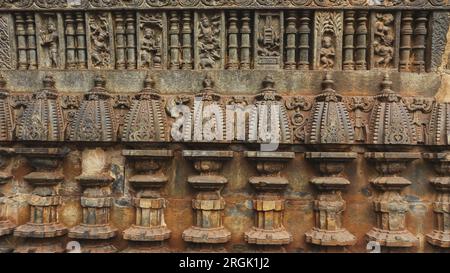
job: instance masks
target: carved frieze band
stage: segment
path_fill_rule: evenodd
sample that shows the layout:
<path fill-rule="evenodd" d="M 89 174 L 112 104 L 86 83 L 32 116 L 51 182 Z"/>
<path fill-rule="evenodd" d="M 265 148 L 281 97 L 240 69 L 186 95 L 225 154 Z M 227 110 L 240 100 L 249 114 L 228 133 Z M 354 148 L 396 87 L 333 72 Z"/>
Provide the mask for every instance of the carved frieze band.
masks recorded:
<path fill-rule="evenodd" d="M 249 11 L 217 10 L 202 10 L 164 11 L 160 10 L 124 11 L 51 11 L 39 12 L 27 11 L 0 13 L 0 69 L 19 69 L 23 70 L 44 69 L 181 69 L 187 70 L 230 69 L 342 70 L 396 69 L 401 71 L 424 72 L 432 71 L 439 66 L 445 43 L 449 20 L 446 12 L 419 10 L 321 10 L 259 10 Z M 108 1 L 108 3 L 125 3 L 122 1 Z M 91 1 L 98 4 L 103 1 Z"/>
<path fill-rule="evenodd" d="M 264 143 L 272 142 L 292 144 L 414 144 L 449 145 L 449 122 L 448 103 L 440 103 L 429 97 L 402 97 L 392 88 L 393 84 L 387 73 L 380 81 L 380 92 L 374 96 L 341 96 L 330 73 L 324 75 L 320 95 L 278 95 L 275 81 L 269 76 L 264 77 L 257 95 L 220 95 L 211 76 L 207 73 L 203 81 L 203 88 L 193 95 L 181 94 L 172 95 L 160 94 L 155 81 L 149 74 L 144 82 L 144 88 L 135 95 L 111 93 L 106 87 L 106 79 L 98 75 L 94 80 L 94 87 L 83 95 L 59 93 L 52 75 L 43 76 L 43 88 L 32 93 L 11 93 L 5 80 L 1 77 L 0 110 L 0 135 L 2 141 L 36 141 L 147 142 L 204 142 L 231 143 L 235 142 Z"/>
<path fill-rule="evenodd" d="M 0 8 L 13 8 L 22 9 L 26 8 L 33 9 L 72 9 L 121 8 L 141 8 L 192 7 L 216 8 L 225 7 L 262 7 L 266 8 L 293 7 L 387 7 L 391 8 L 402 7 L 416 8 L 431 7 L 444 7 L 449 5 L 448 0 L 417 0 L 419 1 L 403 0 L 396 1 L 390 0 L 380 1 L 358 0 L 342 0 L 338 1 L 328 0 L 218 0 L 214 1 L 210 0 L 129 0 L 122 1 L 116 0 L 21 0 L 2 0 L 0 3 Z"/>

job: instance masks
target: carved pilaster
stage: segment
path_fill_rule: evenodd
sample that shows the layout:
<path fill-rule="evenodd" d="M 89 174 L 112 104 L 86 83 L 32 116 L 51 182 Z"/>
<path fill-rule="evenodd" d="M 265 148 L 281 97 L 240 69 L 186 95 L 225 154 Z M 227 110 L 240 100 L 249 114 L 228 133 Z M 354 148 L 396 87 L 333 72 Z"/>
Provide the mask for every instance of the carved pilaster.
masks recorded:
<path fill-rule="evenodd" d="M 190 159 L 194 162 L 194 168 L 201 174 L 189 176 L 187 182 L 198 192 L 196 196 L 192 201 L 192 206 L 194 210 L 194 222 L 193 226 L 185 230 L 182 236 L 184 241 L 193 243 L 216 244 L 226 243 L 230 240 L 231 234 L 223 225 L 223 215 L 225 207 L 225 201 L 219 192 L 228 182 L 224 176 L 220 175 L 220 171 L 224 161 L 233 158 L 233 151 L 219 151 L 183 150 L 183 157 Z"/>
<path fill-rule="evenodd" d="M 28 65 L 28 69 L 33 70 L 38 68 L 37 59 L 37 51 L 36 38 L 35 19 L 33 14 L 31 13 L 27 13 L 25 17 L 25 30 L 27 49 L 26 49 Z"/>
<path fill-rule="evenodd" d="M 292 242 L 292 234 L 288 232 L 284 226 L 284 215 L 285 201 L 282 193 L 290 183 L 287 179 L 281 176 L 280 172 L 283 170 L 288 162 L 296 156 L 293 152 L 261 152 L 247 151 L 244 155 L 248 158 L 256 161 L 256 168 L 260 175 L 249 178 L 249 182 L 257 191 L 256 197 L 252 204 L 255 211 L 255 218 L 254 225 L 250 231 L 245 232 L 244 237 L 246 242 L 250 244 L 263 245 L 285 245 Z"/>
<path fill-rule="evenodd" d="M 415 72 L 425 72 L 425 58 L 426 42 L 427 30 L 428 12 L 424 11 L 418 11 L 415 15 L 415 19 L 414 24 L 415 22 L 414 35 L 414 44 L 413 49 L 414 59 L 412 63 Z"/>
<path fill-rule="evenodd" d="M 13 33 L 13 29 L 16 27 L 13 22 L 12 18 L 12 14 L 1 14 L 0 17 L 0 69 L 9 69 L 16 68 L 16 58 L 14 50 L 15 50 L 15 41 Z"/>
<path fill-rule="evenodd" d="M 346 203 L 341 195 L 341 190 L 351 183 L 339 174 L 344 170 L 344 164 L 356 158 L 356 153 L 350 152 L 310 152 L 306 154 L 306 158 L 315 162 L 318 166 L 322 176 L 313 178 L 310 182 L 317 187 L 320 192 L 318 198 L 314 201 L 315 221 L 315 227 L 306 233 L 306 241 L 313 244 L 324 246 L 350 246 L 356 244 L 356 237 L 343 227 L 342 214 L 345 209 Z"/>
<path fill-rule="evenodd" d="M 177 12 L 175 11 L 171 11 L 170 13 L 170 17 L 169 22 L 170 20 L 169 37 L 169 47 L 170 51 L 169 56 L 170 54 L 169 68 L 173 70 L 181 68 L 180 67 L 180 46 L 179 35 L 180 31 L 179 24 L 179 17 Z"/>
<path fill-rule="evenodd" d="M 83 190 L 83 194 L 80 199 L 82 210 L 82 222 L 78 225 L 71 228 L 68 235 L 71 238 L 83 240 L 81 241 L 81 252 L 116 252 L 116 249 L 109 240 L 117 235 L 117 229 L 110 224 L 111 214 L 111 208 L 113 205 L 113 197 L 111 197 L 111 189 L 110 185 L 114 179 L 107 171 L 107 161 L 105 152 L 100 148 L 96 149 L 85 149 L 82 154 L 82 174 L 76 178 Z"/>
<path fill-rule="evenodd" d="M 250 53 L 251 43 L 251 33 L 250 22 L 251 18 L 250 17 L 250 13 L 247 11 L 243 11 L 241 18 L 241 28 L 240 30 L 241 34 L 240 55 L 240 68 L 243 69 L 250 69 L 251 62 L 250 57 L 251 57 Z"/>
<path fill-rule="evenodd" d="M 310 24 L 311 20 L 311 11 L 307 10 L 301 10 L 299 20 L 300 21 L 298 30 L 299 36 L 299 41 L 298 52 L 299 56 L 298 65 L 298 69 L 303 70 L 310 70 L 310 53 L 309 55 L 310 50 L 311 28 Z"/>
<path fill-rule="evenodd" d="M 228 50 L 227 69 L 238 69 L 239 67 L 238 46 L 238 36 L 239 30 L 237 24 L 238 19 L 237 16 L 237 12 L 232 10 L 229 14 L 228 21 Z"/>
<path fill-rule="evenodd" d="M 17 227 L 14 232 L 14 236 L 29 238 L 35 239 L 26 244 L 16 248 L 15 252 L 64 252 L 61 243 L 55 240 L 52 244 L 46 244 L 52 241 L 48 238 L 54 238 L 62 236 L 67 233 L 67 228 L 59 222 L 58 208 L 61 203 L 61 197 L 54 188 L 65 179 L 58 169 L 64 157 L 68 151 L 67 149 L 52 148 L 17 148 L 15 153 L 25 156 L 30 164 L 34 169 L 34 171 L 24 176 L 24 180 L 33 186 L 33 190 L 28 200 L 30 211 L 30 219 L 28 223 Z"/>
<path fill-rule="evenodd" d="M 432 232 L 426 235 L 427 241 L 432 245 L 444 248 L 450 248 L 450 171 L 450 155 L 447 151 L 442 153 L 424 153 L 424 158 L 430 161 L 433 165 L 438 176 L 434 177 L 429 180 L 430 184 L 434 187 L 437 192 L 433 205 L 434 219 L 434 228 Z"/>
<path fill-rule="evenodd" d="M 87 51 L 86 38 L 86 27 L 85 21 L 84 14 L 80 12 L 78 12 L 74 15 L 76 16 L 75 22 L 76 20 L 76 45 L 77 51 L 76 49 L 77 57 L 77 68 L 82 69 L 88 68 L 87 67 L 87 54 L 86 49 Z"/>
<path fill-rule="evenodd" d="M 133 166 L 134 173 L 128 180 L 132 187 L 137 191 L 133 201 L 136 211 L 136 217 L 135 224 L 123 232 L 124 239 L 133 242 L 162 242 L 170 237 L 171 231 L 167 228 L 164 218 L 164 210 L 167 205 L 167 200 L 161 196 L 160 189 L 167 183 L 168 179 L 161 167 L 164 161 L 168 160 L 173 156 L 171 150 L 123 150 L 122 153 Z M 132 243 L 126 252 L 167 252 L 167 249 L 161 246 L 152 248 L 152 244 L 148 244 L 146 249 L 142 243 L 138 247 Z"/>
<path fill-rule="evenodd" d="M 284 66 L 285 69 L 291 70 L 295 70 L 296 68 L 296 49 L 297 51 L 296 42 L 296 37 L 297 33 L 296 22 L 297 18 L 296 13 L 295 11 L 289 11 L 286 20 L 287 21 L 286 34 L 286 47 L 285 45 L 286 54 Z"/>
<path fill-rule="evenodd" d="M 353 11 L 346 11 L 344 14 L 344 22 L 343 45 L 343 70 L 353 70 L 355 66 L 354 65 L 354 40 L 355 30 L 354 26 L 355 16 L 355 12 Z"/>
<path fill-rule="evenodd" d="M 23 15 L 19 13 L 15 14 L 15 19 L 16 31 L 15 31 L 17 43 L 17 49 L 18 69 L 28 69 L 27 45 L 26 36 L 25 21 Z"/>
<path fill-rule="evenodd" d="M 77 58 L 76 46 L 77 42 L 76 37 L 76 25 L 74 16 L 70 13 L 66 13 L 68 14 L 65 14 L 65 30 L 66 52 L 66 68 L 69 69 L 73 69 L 77 67 Z"/>
<path fill-rule="evenodd" d="M 116 58 L 116 69 L 125 69 L 126 67 L 125 51 L 126 49 L 125 30 L 125 26 L 124 19 L 122 13 L 119 12 L 115 14 L 115 43 L 116 49 L 115 47 L 116 53 L 115 52 Z"/>
<path fill-rule="evenodd" d="M 367 21 L 368 11 L 359 11 L 357 14 L 357 24 L 355 36 L 356 40 L 355 49 L 355 70 L 367 70 L 367 56 L 368 42 L 367 44 L 368 34 Z"/>
<path fill-rule="evenodd" d="M 411 184 L 409 180 L 399 175 L 407 166 L 412 161 L 421 157 L 420 153 L 406 152 L 369 152 L 364 155 L 368 159 L 374 161 L 376 169 L 380 174 L 380 176 L 370 181 L 374 188 L 380 191 L 373 201 L 373 206 L 376 216 L 376 226 L 366 234 L 368 241 L 377 241 L 381 246 L 390 247 L 412 247 L 416 245 L 418 240 L 412 233 L 407 230 L 406 223 L 406 214 L 409 208 L 408 203 L 401 194 L 401 190 Z"/>
<path fill-rule="evenodd" d="M 401 27 L 400 34 L 401 34 L 401 38 L 399 52 L 399 67 L 400 71 L 408 71 L 410 68 L 410 63 L 412 44 L 412 32 L 413 34 L 412 23 L 413 20 L 412 15 L 412 11 L 402 11 Z"/>
<path fill-rule="evenodd" d="M 125 23 L 126 45 L 126 61 L 127 69 L 135 69 L 137 64 L 136 57 L 136 26 L 135 28 L 136 22 L 135 17 L 133 12 L 129 12 L 125 13 Z"/>
<path fill-rule="evenodd" d="M 193 68 L 193 63 L 194 63 L 192 55 L 192 47 L 193 49 L 192 43 L 193 41 L 192 36 L 193 32 L 192 27 L 192 15 L 190 11 L 185 11 L 183 12 L 182 23 L 182 31 L 181 29 L 182 37 L 182 69 L 187 70 L 189 70 Z"/>

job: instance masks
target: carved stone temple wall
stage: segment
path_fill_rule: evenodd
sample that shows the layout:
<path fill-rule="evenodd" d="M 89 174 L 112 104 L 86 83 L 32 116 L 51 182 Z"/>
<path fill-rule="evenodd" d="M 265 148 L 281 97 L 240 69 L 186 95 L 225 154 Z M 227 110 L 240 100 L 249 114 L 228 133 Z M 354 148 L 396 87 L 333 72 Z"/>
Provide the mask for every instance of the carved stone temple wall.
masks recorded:
<path fill-rule="evenodd" d="M 83 252 L 365 252 L 368 243 L 381 245 L 381 252 L 449 252 L 450 245 L 450 1 L 443 0 L 121 0 L 0 0 L 0 252 L 71 252 L 72 241 L 78 242 Z"/>

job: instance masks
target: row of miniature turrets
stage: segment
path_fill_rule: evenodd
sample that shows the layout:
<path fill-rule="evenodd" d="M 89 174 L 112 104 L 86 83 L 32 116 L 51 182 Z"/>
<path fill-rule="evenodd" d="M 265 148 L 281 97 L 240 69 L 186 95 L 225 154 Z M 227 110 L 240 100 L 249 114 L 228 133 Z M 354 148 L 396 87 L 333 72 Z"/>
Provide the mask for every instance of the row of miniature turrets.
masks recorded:
<path fill-rule="evenodd" d="M 78 109 L 73 109 L 74 113 L 67 126 L 53 77 L 48 75 L 43 78 L 43 88 L 34 93 L 31 100 L 27 101 L 23 113 L 18 119 L 17 126 L 14 127 L 13 112 L 8 102 L 9 92 L 4 78 L 0 76 L 0 141 L 68 141 L 112 142 L 117 141 L 118 129 L 119 125 L 113 108 L 112 96 L 105 87 L 107 81 L 101 76 L 97 75 L 94 80 L 94 87 L 86 94 Z M 327 73 L 322 83 L 322 93 L 315 97 L 306 131 L 305 143 L 318 144 L 354 144 L 355 127 L 342 97 L 335 90 L 331 74 Z M 367 144 L 416 144 L 416 130 L 411 115 L 400 96 L 392 90 L 392 82 L 387 73 L 382 80 L 380 93 L 376 95 L 369 122 Z M 120 140 L 127 142 L 162 142 L 169 141 L 166 115 L 161 104 L 163 100 L 155 86 L 155 80 L 148 74 L 144 82 L 144 89 L 138 93 L 127 111 Z M 450 119 L 450 105 L 446 103 L 436 103 L 432 111 L 431 118 L 428 123 L 429 133 L 427 144 L 434 145 L 448 145 L 447 139 Z M 282 113 L 287 112 L 281 96 L 276 94 L 272 77 L 268 76 L 263 80 L 260 94 L 255 97 L 256 101 L 271 102 L 281 107 Z M 208 73 L 203 82 L 203 89 L 195 96 L 201 96 L 202 100 L 218 100 L 219 95 L 214 93 L 214 83 Z M 291 132 L 293 126 L 287 115 L 281 114 L 279 124 L 285 132 Z M 249 121 L 254 123 L 252 128 L 258 128 L 263 122 L 257 109 L 255 117 Z M 295 143 L 292 139 L 281 139 L 282 142 Z M 264 103 L 260 104 L 256 103 L 256 109 Z"/>

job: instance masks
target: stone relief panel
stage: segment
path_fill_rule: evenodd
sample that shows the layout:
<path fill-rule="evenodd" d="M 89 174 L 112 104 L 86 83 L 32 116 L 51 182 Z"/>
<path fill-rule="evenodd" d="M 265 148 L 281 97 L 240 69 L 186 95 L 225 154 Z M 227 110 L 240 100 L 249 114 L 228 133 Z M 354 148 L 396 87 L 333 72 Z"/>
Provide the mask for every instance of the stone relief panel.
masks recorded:
<path fill-rule="evenodd" d="M 89 60 L 89 67 L 96 69 L 109 69 L 114 68 L 114 54 L 113 50 L 114 46 L 114 41 L 113 37 L 111 20 L 112 20 L 110 13 L 102 12 L 104 13 L 95 13 L 87 15 L 88 37 L 88 46 L 90 55 Z"/>
<path fill-rule="evenodd" d="M 196 29 L 195 27 L 194 37 L 196 37 L 195 58 L 197 61 L 197 69 L 219 69 L 224 67 L 225 38 L 225 19 L 224 14 L 220 12 L 216 13 L 205 13 L 201 12 L 195 14 L 195 21 Z"/>
<path fill-rule="evenodd" d="M 0 14 L 0 69 L 9 69 L 13 68 L 13 53 L 12 51 L 14 46 L 13 42 L 14 38 L 11 35 L 11 29 L 12 23 L 11 16 L 4 14 Z"/>
<path fill-rule="evenodd" d="M 283 21 L 283 14 L 279 12 L 255 12 L 255 29 L 254 36 L 255 46 L 254 50 L 255 62 L 254 61 L 255 68 L 281 68 L 283 56 L 283 34 L 284 30 Z"/>
<path fill-rule="evenodd" d="M 342 57 L 341 58 L 342 39 L 343 17 L 341 12 L 327 12 L 317 11 L 315 15 L 314 31 L 315 35 L 315 49 L 314 68 L 326 70 L 338 69 L 341 67 Z"/>
<path fill-rule="evenodd" d="M 159 69 L 166 67 L 166 56 L 165 45 L 167 30 L 165 13 L 154 12 L 152 13 L 146 12 L 148 13 L 140 13 L 138 18 L 139 22 L 139 44 L 138 44 L 139 60 L 138 58 L 139 68 L 152 69 L 152 68 Z"/>

